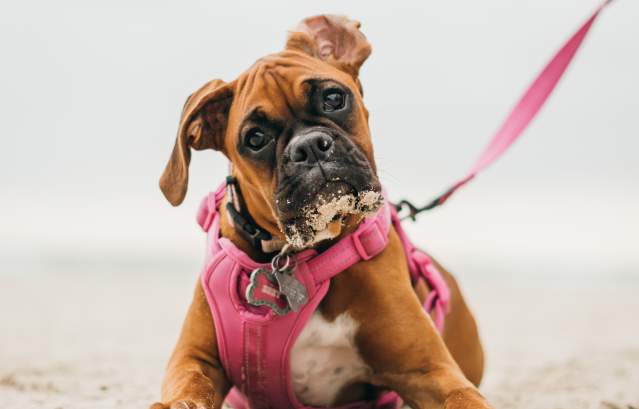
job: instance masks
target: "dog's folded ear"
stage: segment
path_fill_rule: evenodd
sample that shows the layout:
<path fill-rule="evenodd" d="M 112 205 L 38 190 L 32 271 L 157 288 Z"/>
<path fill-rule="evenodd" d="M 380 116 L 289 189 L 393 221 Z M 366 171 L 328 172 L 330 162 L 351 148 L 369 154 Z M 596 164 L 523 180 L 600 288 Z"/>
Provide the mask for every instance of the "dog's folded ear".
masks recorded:
<path fill-rule="evenodd" d="M 188 98 L 183 109 L 174 148 L 159 182 L 160 188 L 167 199 L 172 205 L 177 206 L 182 202 L 186 194 L 188 183 L 188 171 L 191 155 L 191 148 L 196 150 L 211 149 L 224 151 L 224 138 L 228 114 L 233 97 L 233 90 L 231 85 L 219 80 L 212 80 L 201 87 Z"/>
<path fill-rule="evenodd" d="M 300 51 L 322 60 L 350 74 L 356 79 L 361 66 L 371 53 L 371 46 L 364 35 L 359 29 L 360 25 L 358 21 L 351 20 L 344 16 L 336 15 L 319 15 L 304 19 L 294 29 L 289 32 L 286 49 Z"/>

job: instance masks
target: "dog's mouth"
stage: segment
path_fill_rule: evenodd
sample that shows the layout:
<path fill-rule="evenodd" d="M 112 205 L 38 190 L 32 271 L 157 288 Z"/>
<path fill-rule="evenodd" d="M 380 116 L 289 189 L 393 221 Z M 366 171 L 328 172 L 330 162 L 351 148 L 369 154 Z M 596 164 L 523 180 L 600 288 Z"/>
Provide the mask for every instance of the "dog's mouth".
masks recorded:
<path fill-rule="evenodd" d="M 345 225 L 353 219 L 359 220 L 376 212 L 382 206 L 383 198 L 379 188 L 371 187 L 370 189 L 356 190 L 350 184 L 340 181 L 334 181 L 327 183 L 318 190 L 313 201 L 301 208 L 296 217 L 290 218 L 282 223 L 287 242 L 297 249 L 310 247 L 322 241 L 338 237 Z"/>
<path fill-rule="evenodd" d="M 289 152 L 285 149 L 278 166 L 278 186 L 275 197 L 279 226 L 291 246 L 297 249 L 308 248 L 322 241 L 338 237 L 341 233 L 357 225 L 364 217 L 373 213 L 379 209 L 383 202 L 380 183 L 368 158 L 359 146 L 354 143 L 352 138 L 323 128 L 314 129 L 314 133 L 332 137 L 333 145 L 328 152 L 311 147 L 315 160 L 299 161 L 292 160 Z"/>

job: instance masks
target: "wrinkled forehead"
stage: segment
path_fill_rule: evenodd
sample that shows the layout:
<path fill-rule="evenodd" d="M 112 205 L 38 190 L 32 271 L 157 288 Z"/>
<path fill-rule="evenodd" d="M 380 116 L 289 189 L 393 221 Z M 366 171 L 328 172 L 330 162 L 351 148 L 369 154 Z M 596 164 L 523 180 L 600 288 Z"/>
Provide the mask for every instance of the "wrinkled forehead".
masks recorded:
<path fill-rule="evenodd" d="M 355 90 L 355 84 L 352 78 L 347 74 L 320 60 L 298 52 L 290 51 L 285 51 L 264 57 L 259 60 L 238 78 L 235 91 L 234 110 L 238 116 L 246 115 L 251 112 L 259 111 L 270 117 L 277 118 L 284 118 L 304 110 L 308 100 L 312 82 L 333 81 L 351 89 Z"/>

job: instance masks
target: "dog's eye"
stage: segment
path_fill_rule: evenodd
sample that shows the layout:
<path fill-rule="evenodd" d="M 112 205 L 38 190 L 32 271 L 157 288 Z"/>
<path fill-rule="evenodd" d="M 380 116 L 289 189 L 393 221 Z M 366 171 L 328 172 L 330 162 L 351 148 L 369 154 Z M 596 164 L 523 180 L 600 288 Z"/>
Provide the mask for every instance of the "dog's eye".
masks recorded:
<path fill-rule="evenodd" d="M 325 91 L 323 95 L 323 108 L 325 112 L 333 112 L 341 109 L 345 107 L 346 96 L 341 90 L 335 89 L 330 89 Z"/>
<path fill-rule="evenodd" d="M 259 128 L 252 128 L 246 133 L 245 140 L 245 145 L 249 148 L 255 151 L 259 151 L 267 142 L 267 137 L 265 133 Z"/>

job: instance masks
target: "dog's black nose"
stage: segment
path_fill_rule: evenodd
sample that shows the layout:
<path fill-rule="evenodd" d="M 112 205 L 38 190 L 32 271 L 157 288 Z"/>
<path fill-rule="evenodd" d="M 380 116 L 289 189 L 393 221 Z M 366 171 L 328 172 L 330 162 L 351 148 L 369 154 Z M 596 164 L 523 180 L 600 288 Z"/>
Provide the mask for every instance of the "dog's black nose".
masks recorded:
<path fill-rule="evenodd" d="M 313 164 L 326 159 L 332 154 L 333 141 L 332 137 L 327 133 L 319 131 L 314 131 L 306 134 L 295 136 L 289 143 L 288 148 L 290 157 L 293 162 L 301 164 L 304 163 L 309 164 Z"/>

